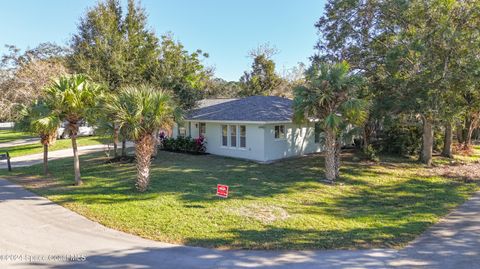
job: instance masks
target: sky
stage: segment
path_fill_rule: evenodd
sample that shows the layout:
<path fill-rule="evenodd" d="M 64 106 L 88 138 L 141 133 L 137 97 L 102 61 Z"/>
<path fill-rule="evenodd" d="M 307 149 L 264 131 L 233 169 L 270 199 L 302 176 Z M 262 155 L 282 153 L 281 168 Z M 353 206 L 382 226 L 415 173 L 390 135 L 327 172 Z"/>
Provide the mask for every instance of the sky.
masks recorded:
<path fill-rule="evenodd" d="M 147 9 L 149 27 L 155 31 L 158 36 L 170 32 L 190 51 L 200 49 L 211 55 L 204 63 L 215 68 L 215 76 L 228 80 L 238 80 L 245 70 L 250 68 L 252 60 L 247 57 L 249 51 L 262 44 L 269 43 L 279 51 L 273 58 L 277 65 L 277 72 L 282 73 L 300 62 L 308 63 L 308 59 L 314 52 L 314 46 L 318 37 L 314 24 L 323 13 L 324 0 L 205 0 L 144 0 L 140 2 Z M 31 48 L 43 42 L 54 42 L 60 45 L 67 44 L 76 30 L 79 19 L 85 12 L 87 8 L 95 5 L 96 0 L 0 0 L 0 54 L 6 52 L 3 44 L 12 44 L 22 49 Z M 125 5 L 127 1 L 120 0 Z"/>

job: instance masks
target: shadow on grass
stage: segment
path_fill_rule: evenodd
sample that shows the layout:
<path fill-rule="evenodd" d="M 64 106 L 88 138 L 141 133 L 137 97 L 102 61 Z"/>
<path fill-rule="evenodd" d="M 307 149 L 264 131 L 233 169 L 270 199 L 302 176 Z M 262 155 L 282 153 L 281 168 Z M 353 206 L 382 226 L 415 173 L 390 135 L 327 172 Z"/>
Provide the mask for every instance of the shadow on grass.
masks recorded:
<path fill-rule="evenodd" d="M 378 248 L 378 247 L 387 248 L 411 241 L 418 233 L 427 227 L 432 223 L 420 221 L 414 221 L 393 226 L 381 226 L 373 228 L 369 228 L 329 229 L 325 230 L 317 229 L 301 229 L 289 228 L 269 227 L 260 230 L 246 229 L 230 229 L 211 238 L 200 238 L 192 237 L 186 239 L 186 245 L 198 245 L 207 247 L 218 248 L 226 247 L 231 248 L 258 249 L 294 249 L 298 250 L 307 249 L 355 249 Z"/>
<path fill-rule="evenodd" d="M 323 174 L 321 169 L 312 168 L 309 163 L 301 164 L 297 161 L 291 164 L 285 163 L 278 163 L 266 165 L 252 162 L 222 158 L 208 155 L 197 156 L 166 152 L 160 152 L 161 156 L 154 161 L 151 170 L 151 180 L 149 190 L 145 193 L 138 193 L 134 188 L 136 173 L 135 164 L 123 163 L 106 164 L 101 154 L 97 154 L 81 156 L 82 172 L 82 177 L 85 183 L 82 187 L 71 187 L 73 175 L 71 164 L 72 159 L 59 160 L 51 163 L 52 174 L 61 182 L 61 187 L 54 189 L 43 189 L 39 191 L 47 194 L 61 191 L 68 195 L 76 196 L 80 194 L 89 195 L 99 194 L 108 196 L 102 202 L 117 202 L 115 195 L 127 195 L 134 199 L 142 199 L 142 197 L 149 197 L 153 198 L 164 193 L 175 193 L 181 196 L 182 200 L 189 202 L 204 201 L 218 201 L 215 192 L 217 183 L 228 184 L 231 188 L 231 196 L 240 199 L 254 199 L 260 197 L 269 197 L 295 190 L 288 189 L 300 182 L 317 182 L 319 177 Z M 25 169 L 25 173 L 39 173 L 41 167 L 37 166 Z"/>
<path fill-rule="evenodd" d="M 136 172 L 135 164 L 105 163 L 105 157 L 100 153 L 81 156 L 82 174 L 85 183 L 82 187 L 73 186 L 72 158 L 51 162 L 51 170 L 58 185 L 32 188 L 36 192 L 46 196 L 54 195 L 56 203 L 113 204 L 159 199 L 166 195 L 174 195 L 179 202 L 178 209 L 202 210 L 216 203 L 231 207 L 238 201 L 264 202 L 263 198 L 275 198 L 288 195 L 288 201 L 296 205 L 286 208 L 289 214 L 300 216 L 287 225 L 281 222 L 259 226 L 255 229 L 226 228 L 208 238 L 187 237 L 184 241 L 188 244 L 212 247 L 255 248 L 267 249 L 286 248 L 296 249 L 315 248 L 343 248 L 386 247 L 407 242 L 424 230 L 452 207 L 464 201 L 471 185 L 439 180 L 421 180 L 411 173 L 397 175 L 389 182 L 387 169 L 377 170 L 376 165 L 364 166 L 346 157 L 342 185 L 322 185 L 317 182 L 323 175 L 323 158 L 315 155 L 268 164 L 263 164 L 208 155 L 198 156 L 166 152 L 160 152 L 160 156 L 152 164 L 150 189 L 144 193 L 138 193 L 134 188 Z M 229 201 L 216 198 L 215 193 L 217 183 L 230 185 L 231 191 Z M 41 165 L 23 169 L 22 173 L 41 174 Z M 318 223 L 302 224 L 303 229 L 296 229 L 294 221 L 318 221 Z M 334 220 L 346 226 L 335 229 L 335 225 L 321 222 Z M 307 196 L 304 201 L 294 200 L 309 191 L 316 192 Z M 368 177 L 383 177 L 378 183 Z M 136 210 L 147 210 L 136 204 Z M 402 164 L 400 160 L 391 164 Z M 329 197 L 325 201 L 317 198 Z"/>
<path fill-rule="evenodd" d="M 152 163 L 150 189 L 145 193 L 139 193 L 134 189 L 136 174 L 135 163 L 105 163 L 105 154 L 98 153 L 81 156 L 82 177 L 86 185 L 79 187 L 71 186 L 73 182 L 72 158 L 50 162 L 50 169 L 57 182 L 57 186 L 53 188 L 38 188 L 39 193 L 51 194 L 60 191 L 67 195 L 95 195 L 91 203 L 98 199 L 106 203 L 119 201 L 115 196 L 124 195 L 132 197 L 126 200 L 139 199 L 146 197 L 154 198 L 163 193 L 176 193 L 186 202 L 209 201 L 218 201 L 214 194 L 218 183 L 230 185 L 230 196 L 236 199 L 254 199 L 264 197 L 271 197 L 284 193 L 292 193 L 302 191 L 301 189 L 317 186 L 319 181 L 323 176 L 323 158 L 318 155 L 307 156 L 303 158 L 291 159 L 270 164 L 264 164 L 209 155 L 198 156 L 166 152 L 161 151 L 159 157 Z M 377 206 L 381 204 L 392 206 L 405 203 L 405 199 L 412 198 L 424 199 L 428 195 L 434 195 L 430 201 L 446 195 L 438 192 L 450 192 L 449 197 L 454 197 L 455 188 L 445 190 L 445 184 L 435 183 L 412 179 L 399 185 L 384 185 L 373 188 L 362 188 L 372 184 L 361 177 L 369 176 L 390 175 L 385 171 L 380 171 L 373 166 L 363 166 L 347 158 L 342 169 L 342 178 L 339 183 L 358 187 L 362 190 L 338 200 L 338 207 L 345 205 L 354 209 L 356 204 Z M 22 169 L 23 173 L 41 175 L 42 168 L 40 164 L 32 167 Z M 324 188 L 335 188 L 334 184 Z M 98 197 L 102 195 L 106 195 L 102 200 Z"/>
<path fill-rule="evenodd" d="M 468 186 L 454 182 L 435 182 L 415 179 L 415 177 L 401 183 L 377 186 L 370 188 L 362 188 L 355 192 L 338 197 L 330 207 L 323 211 L 338 217 L 358 219 L 365 218 L 373 215 L 377 218 L 385 220 L 394 220 L 416 215 L 419 216 L 427 215 L 434 216 L 440 216 L 444 214 L 456 204 L 464 201 L 467 198 L 461 195 Z"/>

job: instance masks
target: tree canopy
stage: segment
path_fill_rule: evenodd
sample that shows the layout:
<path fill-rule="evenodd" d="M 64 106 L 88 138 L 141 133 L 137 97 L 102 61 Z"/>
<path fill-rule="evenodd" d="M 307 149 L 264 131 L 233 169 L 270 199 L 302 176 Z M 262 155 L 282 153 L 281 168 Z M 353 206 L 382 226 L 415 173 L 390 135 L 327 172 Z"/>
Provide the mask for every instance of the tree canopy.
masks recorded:
<path fill-rule="evenodd" d="M 372 96 L 376 101 L 373 109 L 381 113 L 376 115 L 378 119 L 401 113 L 415 115 L 421 120 L 423 131 L 423 146 L 421 158 L 425 163 L 430 164 L 433 144 L 433 131 L 435 125 L 442 121 L 438 115 L 451 116 L 466 107 L 449 105 L 466 87 L 457 87 L 463 83 L 474 80 L 472 74 L 478 71 L 479 39 L 479 1 L 424 1 L 418 0 L 405 2 L 399 1 L 363 1 L 331 0 L 327 2 L 325 15 L 315 24 L 321 35 L 316 47 L 319 52 L 314 58 L 324 61 L 346 60 L 351 64 L 354 71 L 362 73 L 366 80 Z"/>
<path fill-rule="evenodd" d="M 24 106 L 28 106 L 42 96 L 42 91 L 44 87 L 48 85 L 50 81 L 58 76 L 70 73 L 65 64 L 66 49 L 53 43 L 43 43 L 32 49 L 28 49 L 23 52 L 15 46 L 11 45 L 7 45 L 8 52 L 2 56 L 0 66 L 0 119 L 5 120 L 11 120 L 19 116 L 19 111 L 18 107 Z"/>
<path fill-rule="evenodd" d="M 272 59 L 272 56 L 277 52 L 276 49 L 271 47 L 267 44 L 260 47 L 250 52 L 249 55 L 253 60 L 250 72 L 245 71 L 243 76 L 239 79 L 243 90 L 239 93 L 241 96 L 264 95 L 271 95 L 273 91 L 279 87 L 283 80 L 276 74 L 275 63 Z"/>

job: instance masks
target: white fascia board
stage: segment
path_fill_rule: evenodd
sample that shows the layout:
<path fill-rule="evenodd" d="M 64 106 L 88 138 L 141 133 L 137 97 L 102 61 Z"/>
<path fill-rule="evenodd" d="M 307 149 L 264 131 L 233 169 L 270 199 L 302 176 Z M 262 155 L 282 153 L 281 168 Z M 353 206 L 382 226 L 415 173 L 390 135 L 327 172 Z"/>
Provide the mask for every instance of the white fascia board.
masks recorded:
<path fill-rule="evenodd" d="M 218 123 L 224 123 L 228 124 L 232 123 L 237 124 L 285 124 L 292 123 L 292 121 L 244 121 L 218 120 L 200 120 L 197 119 L 193 120 L 185 120 L 183 121 L 192 122 L 202 122 L 209 123 L 207 122 Z"/>

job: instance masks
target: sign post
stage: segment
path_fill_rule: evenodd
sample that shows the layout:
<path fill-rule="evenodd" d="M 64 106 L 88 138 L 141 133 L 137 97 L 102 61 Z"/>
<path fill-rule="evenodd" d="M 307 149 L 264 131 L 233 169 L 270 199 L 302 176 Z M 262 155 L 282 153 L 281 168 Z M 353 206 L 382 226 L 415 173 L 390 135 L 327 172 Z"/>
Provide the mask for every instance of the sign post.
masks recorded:
<path fill-rule="evenodd" d="M 7 160 L 8 171 L 12 171 L 10 159 L 10 154 L 9 156 L 8 150 L 6 153 L 2 154 L 0 154 L 0 160 Z"/>
<path fill-rule="evenodd" d="M 223 198 L 228 198 L 229 187 L 227 185 L 217 184 L 217 191 L 216 195 Z"/>

